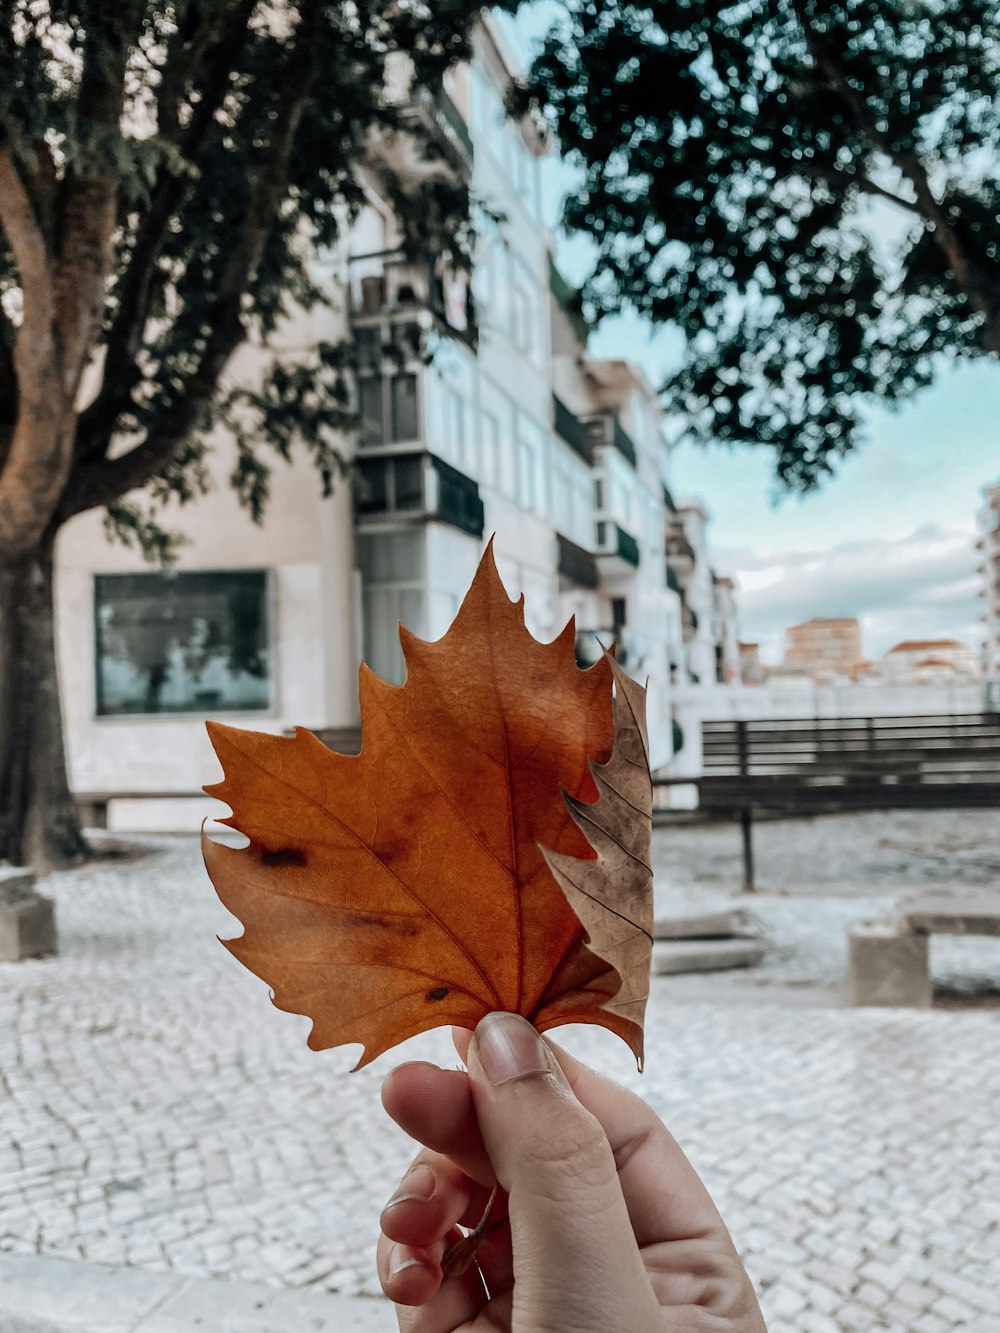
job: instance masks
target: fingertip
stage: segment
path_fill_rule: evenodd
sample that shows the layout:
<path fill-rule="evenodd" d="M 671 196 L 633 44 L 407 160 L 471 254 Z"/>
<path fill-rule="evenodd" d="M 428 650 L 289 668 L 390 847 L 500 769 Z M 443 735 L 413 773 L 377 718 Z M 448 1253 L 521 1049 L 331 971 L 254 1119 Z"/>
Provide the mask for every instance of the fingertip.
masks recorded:
<path fill-rule="evenodd" d="M 387 1089 L 396 1087 L 401 1080 L 405 1082 L 414 1077 L 424 1077 L 428 1071 L 441 1072 L 440 1067 L 428 1061 L 407 1061 L 393 1068 L 385 1077 L 382 1084 L 382 1094 L 384 1102 Z"/>
<path fill-rule="evenodd" d="M 459 1056 L 463 1063 L 467 1065 L 468 1061 L 468 1054 L 473 1035 L 472 1031 L 468 1029 L 460 1027 L 452 1027 L 451 1031 L 454 1045 Z"/>
<path fill-rule="evenodd" d="M 441 1285 L 443 1277 L 439 1262 L 434 1259 L 425 1251 L 393 1242 L 387 1249 L 380 1277 L 383 1289 L 387 1297 L 396 1304 L 408 1306 L 422 1306 L 432 1300 Z"/>

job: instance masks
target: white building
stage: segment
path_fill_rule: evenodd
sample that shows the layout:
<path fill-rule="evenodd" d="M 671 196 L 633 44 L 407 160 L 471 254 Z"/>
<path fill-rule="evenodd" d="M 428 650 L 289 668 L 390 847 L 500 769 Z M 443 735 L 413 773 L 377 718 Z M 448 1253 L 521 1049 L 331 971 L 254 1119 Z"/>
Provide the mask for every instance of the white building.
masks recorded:
<path fill-rule="evenodd" d="M 995 698 L 994 706 L 1000 708 L 1000 482 L 984 488 L 984 503 L 977 515 L 977 537 L 976 546 L 981 555 L 978 569 L 982 582 L 980 591 L 984 604 L 982 617 L 985 627 L 982 649 L 982 666 L 987 686 Z"/>
<path fill-rule="evenodd" d="M 680 598 L 683 652 L 682 669 L 674 676 L 678 683 L 688 682 L 706 686 L 738 683 L 740 678 L 735 584 L 732 579 L 717 575 L 711 565 L 707 533 L 709 514 L 701 500 L 690 499 L 675 504 L 667 490 L 664 513 L 669 584 L 677 589 Z"/>
<path fill-rule="evenodd" d="M 974 649 L 954 639 L 936 639 L 932 640 L 907 640 L 896 644 L 885 654 L 880 664 L 882 679 L 889 685 L 945 685 L 977 682 L 981 676 L 979 656 Z"/>
<path fill-rule="evenodd" d="M 682 596 L 667 580 L 663 439 L 656 396 L 635 366 L 587 358 L 584 331 L 568 312 L 540 212 L 538 157 L 547 147 L 532 121 L 513 122 L 503 110 L 513 66 L 489 18 L 477 30 L 474 61 L 448 79 L 447 89 L 414 97 L 413 115 L 440 138 L 437 162 L 422 161 L 406 137 L 380 143 L 363 173 L 369 201 L 341 254 L 316 259 L 330 290 L 329 306 L 296 320 L 289 338 L 353 338 L 357 351 L 358 438 L 342 445 L 357 461 L 357 479 L 324 501 L 311 462 L 277 463 L 265 526 L 254 527 L 228 486 L 234 445 L 221 436 L 213 456 L 216 491 L 178 513 L 172 524 L 188 538 L 175 573 L 164 578 L 133 553 L 106 541 L 99 514 L 86 514 L 69 525 L 59 542 L 58 621 L 71 783 L 80 794 L 112 799 L 109 818 L 117 827 L 192 827 L 207 806 L 195 793 L 218 772 L 202 723 L 206 716 L 276 733 L 303 724 L 346 746 L 358 738 L 357 668 L 363 657 L 386 680 L 402 680 L 399 620 L 423 638 L 438 638 L 452 621 L 490 533 L 507 591 L 524 594 L 527 625 L 540 639 L 552 638 L 575 613 L 580 660 L 591 660 L 597 642 L 617 638 L 628 670 L 649 678 L 650 757 L 657 768 L 672 758 L 671 680 L 717 679 L 713 622 L 719 607 L 704 547 L 704 509 L 680 507 L 698 553 L 689 606 L 705 604 L 705 629 L 682 643 Z M 384 178 L 430 171 L 461 172 L 498 223 L 484 229 L 471 285 L 436 257 L 406 255 Z M 230 373 L 253 373 L 246 355 Z"/>

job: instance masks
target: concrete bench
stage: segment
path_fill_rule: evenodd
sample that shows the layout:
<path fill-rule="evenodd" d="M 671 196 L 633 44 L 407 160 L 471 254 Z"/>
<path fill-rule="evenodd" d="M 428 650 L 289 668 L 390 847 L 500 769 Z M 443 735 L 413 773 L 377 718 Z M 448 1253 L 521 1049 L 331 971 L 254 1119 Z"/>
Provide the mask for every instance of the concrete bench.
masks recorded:
<path fill-rule="evenodd" d="M 55 953 L 57 945 L 53 901 L 35 891 L 35 875 L 25 868 L 0 866 L 0 962 L 15 962 Z"/>
<path fill-rule="evenodd" d="M 849 939 L 849 991 L 851 1002 L 858 1006 L 930 1007 L 933 998 L 929 967 L 929 938 L 931 934 L 971 935 L 1000 937 L 1000 892 L 986 891 L 980 893 L 952 894 L 928 894 L 903 903 L 898 913 L 890 918 L 878 921 L 858 921 L 851 927 Z"/>
<path fill-rule="evenodd" d="M 766 950 L 755 922 L 744 911 L 729 909 L 657 918 L 654 925 L 653 972 L 659 975 L 711 971 L 752 966 L 760 961 Z"/>

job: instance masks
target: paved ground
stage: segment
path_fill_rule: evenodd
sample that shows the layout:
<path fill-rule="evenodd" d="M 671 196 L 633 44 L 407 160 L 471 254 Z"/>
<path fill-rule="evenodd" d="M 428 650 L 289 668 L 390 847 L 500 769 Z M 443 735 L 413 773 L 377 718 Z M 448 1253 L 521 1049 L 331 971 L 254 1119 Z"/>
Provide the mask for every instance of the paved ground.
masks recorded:
<path fill-rule="evenodd" d="M 1000 1333 L 1000 1014 L 982 997 L 1000 988 L 1000 942 L 936 941 L 934 975 L 971 998 L 926 1013 L 844 1009 L 838 991 L 847 921 L 890 904 L 898 891 L 929 883 L 997 882 L 996 816 L 935 813 L 762 825 L 758 851 L 768 892 L 752 904 L 774 947 L 761 967 L 736 977 L 656 979 L 650 1008 L 648 1073 L 639 1078 L 624 1047 L 596 1028 L 576 1031 L 567 1043 L 583 1057 L 639 1089 L 664 1117 L 710 1185 L 759 1285 L 771 1333 L 944 1333 L 955 1328 Z M 372 1257 L 377 1215 L 410 1151 L 379 1109 L 378 1084 L 396 1056 L 352 1076 L 345 1051 L 312 1054 L 305 1046 L 308 1021 L 274 1011 L 261 984 L 235 964 L 213 936 L 235 933 L 205 879 L 193 840 L 160 840 L 138 861 L 108 861 L 52 879 L 62 941 L 60 959 L 0 968 L 0 1249 L 287 1287 L 374 1294 Z M 662 907 L 719 902 L 738 870 L 733 830 L 665 829 L 655 835 Z M 402 1055 L 454 1060 L 448 1038 L 437 1032 L 410 1044 Z M 869 882 L 850 870 L 856 852 Z"/>

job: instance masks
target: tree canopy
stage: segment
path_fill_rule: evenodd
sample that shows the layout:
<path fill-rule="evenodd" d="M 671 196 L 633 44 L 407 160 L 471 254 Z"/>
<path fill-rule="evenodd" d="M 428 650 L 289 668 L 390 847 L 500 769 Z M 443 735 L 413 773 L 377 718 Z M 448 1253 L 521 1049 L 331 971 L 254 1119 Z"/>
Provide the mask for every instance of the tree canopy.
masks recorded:
<path fill-rule="evenodd" d="M 107 505 L 117 531 L 152 547 L 163 540 L 126 492 L 148 484 L 150 502 L 192 498 L 205 484 L 206 427 L 223 416 L 236 432 L 240 451 L 232 484 L 256 513 L 267 496 L 268 449 L 286 453 L 294 436 L 310 448 L 328 487 L 338 467 L 331 428 L 344 422 L 343 351 L 321 343 L 293 358 L 278 356 L 254 392 L 220 393 L 221 371 L 242 341 L 265 345 L 293 305 L 307 308 L 322 298 L 311 261 L 316 251 L 331 247 L 363 195 L 358 175 L 374 130 L 398 130 L 403 112 L 385 98 L 387 61 L 404 53 L 420 86 L 437 84 L 446 68 L 467 54 L 475 14 L 457 0 L 396 5 L 299 0 L 275 7 L 252 0 L 58 0 L 1 0 L 0 22 L 0 552 L 22 549 L 47 529 L 86 509 Z M 88 366 L 97 386 L 77 412 L 79 385 Z"/>
<path fill-rule="evenodd" d="M 565 225 L 597 241 L 597 262 L 583 293 L 588 314 L 599 315 L 630 305 L 656 323 L 674 322 L 687 337 L 683 364 L 665 387 L 691 438 L 773 448 L 778 476 L 792 489 L 810 489 L 863 437 L 866 401 L 901 402 L 932 381 L 944 358 L 996 357 L 1000 351 L 1000 11 L 993 0 L 658 0 L 634 5 L 621 0 L 568 0 L 533 68 L 529 94 L 546 107 L 564 150 L 583 170 L 565 206 Z"/>

